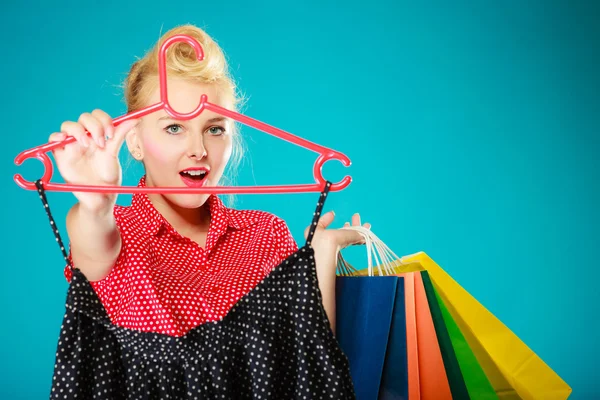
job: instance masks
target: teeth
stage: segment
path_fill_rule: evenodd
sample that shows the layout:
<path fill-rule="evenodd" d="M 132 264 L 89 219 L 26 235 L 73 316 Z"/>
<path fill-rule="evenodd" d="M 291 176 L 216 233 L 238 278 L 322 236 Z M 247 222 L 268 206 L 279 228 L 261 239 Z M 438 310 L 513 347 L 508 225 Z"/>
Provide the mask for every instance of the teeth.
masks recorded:
<path fill-rule="evenodd" d="M 206 171 L 202 171 L 198 170 L 196 171 L 184 171 L 184 173 L 189 175 L 192 176 L 201 176 L 206 174 Z"/>

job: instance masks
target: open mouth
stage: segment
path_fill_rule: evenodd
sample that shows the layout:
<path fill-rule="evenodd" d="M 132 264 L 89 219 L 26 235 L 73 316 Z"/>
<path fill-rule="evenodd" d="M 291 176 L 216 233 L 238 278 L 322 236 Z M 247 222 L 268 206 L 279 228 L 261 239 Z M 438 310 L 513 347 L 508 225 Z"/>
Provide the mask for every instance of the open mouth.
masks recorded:
<path fill-rule="evenodd" d="M 201 186 L 205 181 L 209 171 L 206 169 L 186 169 L 188 170 L 181 171 L 180 174 L 184 183 L 188 186 Z"/>

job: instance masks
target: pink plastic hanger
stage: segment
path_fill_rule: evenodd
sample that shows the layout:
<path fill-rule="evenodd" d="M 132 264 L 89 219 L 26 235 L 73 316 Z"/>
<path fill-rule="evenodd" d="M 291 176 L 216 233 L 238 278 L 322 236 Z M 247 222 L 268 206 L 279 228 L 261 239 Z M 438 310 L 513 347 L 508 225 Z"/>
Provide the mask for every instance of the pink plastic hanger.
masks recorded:
<path fill-rule="evenodd" d="M 273 186 L 207 187 L 194 188 L 184 187 L 151 187 L 74 185 L 54 183 L 50 182 L 53 172 L 53 166 L 49 157 L 46 153 L 56 148 L 75 142 L 75 137 L 68 137 L 60 142 L 51 142 L 22 152 L 15 159 L 15 164 L 20 165 L 27 159 L 36 158 L 44 164 L 45 169 L 41 180 L 46 191 L 76 192 L 117 193 L 161 193 L 165 194 L 182 193 L 238 193 L 242 194 L 253 193 L 277 193 L 318 192 L 322 191 L 326 183 L 322 173 L 323 164 L 330 160 L 337 160 L 347 167 L 351 165 L 350 159 L 345 155 L 339 152 L 319 145 L 239 113 L 231 111 L 209 102 L 206 95 L 202 95 L 198 107 L 190 113 L 182 114 L 175 111 L 169 104 L 167 93 L 166 54 L 167 49 L 176 42 L 185 41 L 194 48 L 199 61 L 204 60 L 204 52 L 200 44 L 194 39 L 186 35 L 175 35 L 166 40 L 160 49 L 159 58 L 160 102 L 137 111 L 117 117 L 113 121 L 114 127 L 130 119 L 137 118 L 159 110 L 164 110 L 174 119 L 186 120 L 194 118 L 205 110 L 209 110 L 237 121 L 320 154 L 312 167 L 316 183 L 310 184 L 282 185 Z M 21 188 L 29 190 L 37 190 L 34 182 L 26 181 L 20 174 L 16 174 L 13 179 Z M 330 191 L 338 191 L 344 189 L 351 183 L 351 176 L 346 176 L 339 182 L 331 185 Z"/>

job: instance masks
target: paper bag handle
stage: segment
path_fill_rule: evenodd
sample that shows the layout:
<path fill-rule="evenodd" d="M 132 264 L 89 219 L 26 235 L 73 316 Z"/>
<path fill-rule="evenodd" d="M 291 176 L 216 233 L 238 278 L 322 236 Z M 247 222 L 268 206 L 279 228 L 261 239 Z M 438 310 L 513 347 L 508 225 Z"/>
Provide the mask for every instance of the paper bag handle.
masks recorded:
<path fill-rule="evenodd" d="M 373 257 L 375 260 L 379 276 L 390 275 L 395 274 L 394 267 L 403 264 L 401 258 L 396 255 L 373 231 L 362 226 L 351 226 L 340 228 L 344 229 L 357 231 L 364 238 L 367 251 L 368 271 L 368 276 L 374 276 L 373 265 Z M 343 273 L 350 274 L 357 270 L 346 262 L 340 253 L 338 256 L 338 268 Z"/>

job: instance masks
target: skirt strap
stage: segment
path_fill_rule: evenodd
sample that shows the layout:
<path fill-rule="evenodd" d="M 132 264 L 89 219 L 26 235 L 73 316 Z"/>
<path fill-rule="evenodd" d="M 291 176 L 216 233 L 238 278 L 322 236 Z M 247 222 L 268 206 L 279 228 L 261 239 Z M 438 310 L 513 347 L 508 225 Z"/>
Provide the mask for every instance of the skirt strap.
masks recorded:
<path fill-rule="evenodd" d="M 323 190 L 320 195 L 313 218 L 307 237 L 306 244 L 311 245 L 312 240 L 317 227 L 318 221 L 321 215 L 325 201 L 329 192 L 329 190 L 332 184 L 331 182 L 327 181 Z"/>
<path fill-rule="evenodd" d="M 39 195 L 49 219 L 51 227 L 55 236 L 57 242 L 62 252 L 63 256 L 69 267 L 72 271 L 73 268 L 68 256 L 67 252 L 63 243 L 59 232 L 55 222 L 52 216 L 43 185 L 41 179 L 38 179 L 35 183 L 38 190 Z"/>

